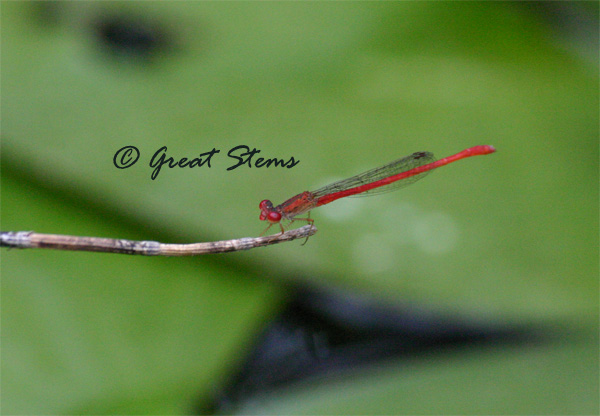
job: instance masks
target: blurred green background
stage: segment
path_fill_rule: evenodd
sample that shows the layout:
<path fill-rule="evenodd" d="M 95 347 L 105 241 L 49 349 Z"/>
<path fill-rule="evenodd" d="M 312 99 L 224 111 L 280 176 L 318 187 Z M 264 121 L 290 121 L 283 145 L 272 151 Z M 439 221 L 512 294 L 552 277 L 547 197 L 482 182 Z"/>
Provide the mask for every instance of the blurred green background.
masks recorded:
<path fill-rule="evenodd" d="M 298 386 L 244 411 L 265 414 L 598 414 L 598 163 L 599 123 L 597 2 L 518 3 L 490 2 L 215 3 L 211 2 L 1 2 L 2 229 L 178 242 L 210 241 L 258 235 L 265 227 L 258 219 L 258 201 L 267 198 L 277 204 L 292 196 L 421 150 L 434 151 L 439 158 L 477 144 L 494 144 L 498 153 L 445 166 L 409 189 L 377 197 L 341 200 L 312 212 L 319 231 L 304 247 L 295 242 L 245 252 L 183 259 L 35 250 L 2 250 L 2 414 L 185 414 L 214 391 L 241 362 L 258 331 L 278 309 L 285 296 L 284 283 L 295 282 L 344 288 L 389 302 L 411 302 L 442 314 L 494 323 L 555 325 L 570 330 L 559 341 L 533 348 L 499 348 L 476 354 L 468 352 L 358 371 L 351 377 Z M 242 167 L 228 172 L 227 150 L 240 144 L 262 150 L 259 156 L 301 160 L 294 169 Z M 174 158 L 192 158 L 213 148 L 221 149 L 209 168 L 165 169 L 151 181 L 150 156 L 163 145 Z M 114 153 L 123 146 L 136 145 L 142 154 L 137 166 L 121 170 L 113 166 Z M 147 35 L 135 37 L 133 50 L 120 44 L 118 26 L 129 25 Z"/>

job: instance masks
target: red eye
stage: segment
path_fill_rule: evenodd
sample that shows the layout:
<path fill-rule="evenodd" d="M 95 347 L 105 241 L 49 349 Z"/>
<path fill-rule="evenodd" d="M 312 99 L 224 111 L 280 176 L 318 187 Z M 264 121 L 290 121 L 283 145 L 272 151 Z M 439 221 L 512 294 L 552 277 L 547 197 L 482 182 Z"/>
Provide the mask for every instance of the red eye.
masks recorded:
<path fill-rule="evenodd" d="M 272 208 L 272 204 L 270 200 L 264 200 L 260 202 L 259 207 L 261 210 L 268 209 Z"/>
<path fill-rule="evenodd" d="M 273 212 L 269 212 L 267 216 L 268 221 L 272 223 L 276 223 L 280 222 L 282 217 L 280 213 L 272 211 Z"/>

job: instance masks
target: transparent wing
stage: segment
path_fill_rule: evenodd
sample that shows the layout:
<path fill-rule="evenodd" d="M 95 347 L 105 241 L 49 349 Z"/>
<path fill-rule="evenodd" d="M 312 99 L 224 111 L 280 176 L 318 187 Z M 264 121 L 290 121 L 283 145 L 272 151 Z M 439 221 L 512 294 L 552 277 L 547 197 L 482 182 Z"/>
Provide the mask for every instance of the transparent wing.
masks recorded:
<path fill-rule="evenodd" d="M 333 193 L 343 191 L 379 181 L 380 180 L 436 161 L 432 152 L 417 152 L 403 158 L 396 160 L 385 165 L 365 172 L 347 179 L 338 181 L 318 189 L 310 193 L 316 198 Z M 368 196 L 390 192 L 407 186 L 425 177 L 431 170 L 401 179 L 392 183 L 368 190 L 351 196 L 356 197 Z"/>

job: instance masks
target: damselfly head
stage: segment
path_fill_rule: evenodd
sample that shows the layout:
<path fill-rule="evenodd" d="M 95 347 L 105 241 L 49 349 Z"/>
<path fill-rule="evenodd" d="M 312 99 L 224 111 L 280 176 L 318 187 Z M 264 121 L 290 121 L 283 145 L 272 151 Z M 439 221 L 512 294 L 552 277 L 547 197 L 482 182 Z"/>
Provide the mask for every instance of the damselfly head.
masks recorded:
<path fill-rule="evenodd" d="M 275 210 L 271 201 L 269 200 L 264 200 L 260 202 L 259 207 L 261 211 L 259 218 L 262 221 L 268 220 L 271 223 L 279 223 L 282 217 L 281 213 Z"/>

